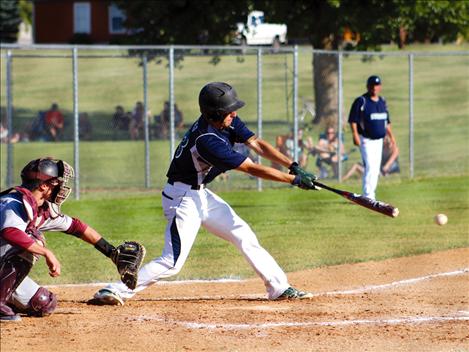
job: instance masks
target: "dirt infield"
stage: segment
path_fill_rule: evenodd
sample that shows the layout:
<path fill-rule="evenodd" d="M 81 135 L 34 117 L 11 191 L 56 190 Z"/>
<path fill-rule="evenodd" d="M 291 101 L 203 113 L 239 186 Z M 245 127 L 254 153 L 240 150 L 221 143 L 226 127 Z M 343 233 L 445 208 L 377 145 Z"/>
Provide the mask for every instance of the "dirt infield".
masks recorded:
<path fill-rule="evenodd" d="M 316 292 L 312 300 L 275 302 L 266 300 L 263 286 L 259 278 L 236 282 L 191 282 L 158 284 L 141 293 L 121 307 L 87 305 L 86 301 L 96 290 L 97 286 L 51 287 L 59 296 L 60 302 L 56 313 L 46 318 L 23 318 L 21 322 L 1 324 L 1 351 L 193 351 L 449 351 L 456 352 L 469 351 L 469 248 L 410 257 L 374 262 L 328 267 L 288 274 L 290 281 L 294 286 Z"/>

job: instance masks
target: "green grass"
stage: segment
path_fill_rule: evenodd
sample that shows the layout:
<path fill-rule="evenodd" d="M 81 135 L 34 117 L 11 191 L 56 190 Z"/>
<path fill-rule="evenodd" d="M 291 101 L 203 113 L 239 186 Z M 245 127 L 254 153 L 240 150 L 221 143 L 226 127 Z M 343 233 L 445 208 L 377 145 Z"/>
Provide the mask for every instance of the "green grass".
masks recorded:
<path fill-rule="evenodd" d="M 402 181 L 396 180 L 379 185 L 378 198 L 399 207 L 401 213 L 398 218 L 392 219 L 351 204 L 328 191 L 308 192 L 297 189 L 284 189 L 270 190 L 259 193 L 244 191 L 220 193 L 232 206 L 238 214 L 248 222 L 257 234 L 261 243 L 276 259 L 286 272 L 337 264 L 359 262 L 425 253 L 469 246 L 469 184 L 466 177 L 446 177 Z M 64 212 L 81 218 L 99 231 L 113 244 L 129 239 L 141 241 L 147 248 L 146 262 L 159 255 L 162 251 L 165 224 L 158 191 L 140 194 L 90 199 L 79 201 L 67 201 L 64 206 Z M 58 233 L 48 233 L 48 246 L 53 249 L 63 266 L 63 274 L 59 279 L 48 278 L 43 258 L 35 267 L 32 276 L 42 283 L 68 283 L 110 281 L 117 279 L 117 274 L 111 262 L 88 244 L 73 237 Z M 251 277 L 255 275 L 243 258 L 232 245 L 201 229 L 186 265 L 176 279 L 235 277 Z M 445 226 L 437 226 L 433 221 L 433 215 L 441 212 L 448 215 L 449 223 Z M 344 188 L 359 192 L 359 183 L 351 182 Z"/>
<path fill-rule="evenodd" d="M 136 58 L 100 58 L 80 57 L 79 62 L 79 110 L 88 112 L 93 125 L 93 142 L 83 143 L 80 149 L 83 179 L 82 188 L 140 187 L 143 182 L 143 144 L 117 141 L 128 138 L 125 134 L 115 134 L 110 124 L 115 105 L 120 104 L 130 111 L 137 100 L 143 100 L 142 71 Z M 469 175 L 469 56 L 414 56 L 415 176 Z M 15 57 L 13 61 L 13 81 L 14 129 L 21 132 L 40 110 L 46 110 L 52 101 L 58 102 L 66 115 L 65 137 L 70 140 L 73 132 L 73 108 L 71 62 L 70 58 L 31 58 Z M 240 96 L 247 104 L 239 113 L 255 131 L 257 114 L 256 55 L 230 56 L 225 55 L 217 65 L 212 65 L 210 56 L 186 56 L 175 69 L 175 99 L 184 114 L 186 123 L 190 124 L 199 115 L 197 97 L 201 86 L 208 81 L 223 80 L 234 84 Z M 348 55 L 343 60 L 344 103 L 345 119 L 353 99 L 364 92 L 364 82 L 371 73 L 379 74 L 383 80 L 383 94 L 387 99 L 393 127 L 401 153 L 400 158 L 403 178 L 409 175 L 409 146 L 408 57 L 378 57 L 365 61 L 359 55 Z M 292 125 L 292 73 L 293 63 L 291 54 L 268 55 L 263 56 L 263 137 L 273 143 L 276 135 L 286 133 Z M 148 105 L 154 115 L 159 113 L 168 97 L 168 73 L 167 62 L 164 58 L 160 63 L 150 62 L 148 69 Z M 24 162 L 32 155 L 65 155 L 68 161 L 73 161 L 73 147 L 71 143 L 54 143 L 33 144 L 21 143 L 15 146 L 15 176 Z M 314 100 L 311 52 L 302 48 L 299 54 L 299 69 L 298 82 L 300 111 L 304 100 Z M 151 145 L 151 162 L 165 169 L 169 158 L 169 143 L 156 142 Z M 460 45 L 416 45 L 405 48 L 415 52 L 468 50 L 468 44 Z M 5 180 L 6 147 L 1 145 L 1 183 L 3 188 Z M 325 126 L 309 126 L 307 133 L 315 142 Z M 164 170 L 157 170 L 152 176 L 158 186 L 164 181 Z M 349 128 L 345 126 L 346 151 L 353 147 Z M 1 60 L 1 87 L 5 87 L 5 60 Z M 31 52 L 14 50 L 13 55 L 39 53 L 44 54 L 44 50 Z M 0 106 L 6 107 L 5 89 L 1 89 Z M 354 153 L 345 169 L 359 159 L 359 153 Z M 129 161 L 130 165 L 123 176 L 124 163 L 117 160 Z M 54 51 L 53 54 L 71 54 L 67 51 Z M 97 169 L 105 176 L 94 178 Z M 308 167 L 315 171 L 314 161 Z M 385 46 L 384 51 L 390 51 L 393 47 Z M 311 116 L 307 115 L 305 122 L 310 122 Z M 120 176 L 110 179 L 107 174 Z"/>

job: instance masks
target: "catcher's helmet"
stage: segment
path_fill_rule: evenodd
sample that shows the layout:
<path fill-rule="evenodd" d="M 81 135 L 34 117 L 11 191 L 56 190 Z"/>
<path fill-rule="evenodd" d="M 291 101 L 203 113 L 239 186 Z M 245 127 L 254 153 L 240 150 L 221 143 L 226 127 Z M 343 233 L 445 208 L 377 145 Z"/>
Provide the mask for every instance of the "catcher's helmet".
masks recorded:
<path fill-rule="evenodd" d="M 71 192 L 71 187 L 69 187 L 67 183 L 74 177 L 74 171 L 72 167 L 64 161 L 50 158 L 43 158 L 30 161 L 23 169 L 21 172 L 22 185 L 28 188 L 35 188 L 46 181 L 55 187 L 51 197 L 50 201 L 58 205 L 64 202 Z"/>
<path fill-rule="evenodd" d="M 229 113 L 239 109 L 245 105 L 244 101 L 238 99 L 235 89 L 229 84 L 222 82 L 211 82 L 204 86 L 200 92 L 199 97 L 199 105 L 202 115 L 207 118 L 215 121 L 219 121 L 223 120 L 224 116 Z"/>
<path fill-rule="evenodd" d="M 21 172 L 21 177 L 23 184 L 28 183 L 32 181 L 41 181 L 43 182 L 59 177 L 59 171 L 58 164 L 51 159 L 46 158 L 44 159 L 38 159 L 30 161 L 23 169 Z"/>

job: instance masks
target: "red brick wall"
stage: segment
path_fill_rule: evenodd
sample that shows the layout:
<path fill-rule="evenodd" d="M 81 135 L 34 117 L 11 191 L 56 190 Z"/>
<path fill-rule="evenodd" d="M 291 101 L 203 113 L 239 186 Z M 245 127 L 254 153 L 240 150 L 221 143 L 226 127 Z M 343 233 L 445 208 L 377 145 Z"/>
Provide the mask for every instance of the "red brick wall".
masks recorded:
<path fill-rule="evenodd" d="M 48 43 L 52 44 L 57 43 L 64 44 L 69 43 L 74 34 L 74 22 L 73 10 L 75 1 L 71 0 L 39 0 L 34 2 L 34 12 L 35 44 Z M 109 1 L 95 0 L 89 1 L 91 8 L 91 31 L 90 36 L 93 43 L 108 43 L 111 38 L 109 31 L 109 15 L 108 11 Z"/>
<path fill-rule="evenodd" d="M 38 1 L 34 3 L 34 11 L 35 43 L 68 43 L 73 35 L 73 1 L 53 0 L 51 1 Z"/>

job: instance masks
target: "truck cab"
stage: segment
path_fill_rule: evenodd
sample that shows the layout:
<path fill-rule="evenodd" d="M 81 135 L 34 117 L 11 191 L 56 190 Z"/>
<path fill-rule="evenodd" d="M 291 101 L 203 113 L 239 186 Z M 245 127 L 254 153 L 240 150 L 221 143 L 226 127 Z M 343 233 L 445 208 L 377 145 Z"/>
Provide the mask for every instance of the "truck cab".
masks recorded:
<path fill-rule="evenodd" d="M 237 23 L 237 31 L 236 40 L 238 44 L 245 45 L 269 45 L 278 46 L 286 43 L 287 27 L 285 24 L 277 24 L 265 23 L 264 12 L 260 11 L 253 11 L 248 14 L 246 23 Z"/>

